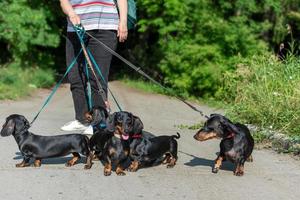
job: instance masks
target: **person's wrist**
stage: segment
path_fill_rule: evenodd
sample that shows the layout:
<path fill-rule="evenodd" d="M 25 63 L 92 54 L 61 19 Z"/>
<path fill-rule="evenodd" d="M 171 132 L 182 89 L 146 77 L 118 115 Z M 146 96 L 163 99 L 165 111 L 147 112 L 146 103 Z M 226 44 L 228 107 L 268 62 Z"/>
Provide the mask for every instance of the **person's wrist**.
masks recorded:
<path fill-rule="evenodd" d="M 70 18 L 76 17 L 78 15 L 74 12 L 70 12 L 70 14 L 69 12 L 67 16 Z"/>

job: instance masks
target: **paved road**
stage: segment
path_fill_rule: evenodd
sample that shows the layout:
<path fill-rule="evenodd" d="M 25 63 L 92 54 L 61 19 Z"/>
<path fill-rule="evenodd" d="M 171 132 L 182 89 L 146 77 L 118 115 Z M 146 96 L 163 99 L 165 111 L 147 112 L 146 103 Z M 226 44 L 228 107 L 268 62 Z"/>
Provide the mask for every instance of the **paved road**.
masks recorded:
<path fill-rule="evenodd" d="M 228 162 L 218 174 L 211 174 L 211 167 L 218 151 L 219 140 L 202 143 L 198 142 L 192 138 L 194 131 L 180 130 L 182 137 L 179 142 L 179 160 L 174 169 L 167 169 L 163 166 L 159 166 L 140 170 L 136 173 L 127 173 L 127 176 L 119 177 L 114 174 L 109 177 L 103 177 L 103 167 L 98 161 L 94 164 L 92 169 L 88 171 L 83 170 L 83 162 L 71 168 L 66 168 L 64 164 L 68 158 L 61 158 L 44 160 L 40 168 L 17 169 L 13 166 L 21 159 L 18 149 L 13 137 L 0 138 L 0 200 L 12 199 L 16 200 L 39 199 L 65 199 L 83 200 L 118 199 L 126 200 L 143 199 L 228 199 L 233 200 L 260 199 L 285 200 L 300 199 L 300 162 L 293 159 L 286 155 L 281 155 L 265 150 L 257 150 L 253 152 L 254 163 L 246 163 L 246 173 L 244 177 L 235 177 L 232 172 L 233 166 Z M 118 82 L 112 82 L 111 87 L 120 101 L 124 109 L 132 112 L 141 117 L 145 125 L 145 129 L 158 135 L 165 134 L 174 134 L 178 130 L 175 125 L 184 124 L 193 124 L 201 120 L 198 114 L 192 111 L 182 103 L 162 95 L 150 94 L 128 88 Z M 58 128 L 73 117 L 72 103 L 68 86 L 64 86 L 58 92 L 50 104 L 37 120 L 31 130 L 32 132 L 44 135 L 62 134 Z M 27 98 L 18 102 L 6 101 L 0 102 L 0 123 L 4 122 L 5 117 L 13 113 L 24 114 L 30 121 L 50 91 L 41 89 L 34 98 Z M 218 112 L 201 105 L 201 109 L 208 113 Z"/>

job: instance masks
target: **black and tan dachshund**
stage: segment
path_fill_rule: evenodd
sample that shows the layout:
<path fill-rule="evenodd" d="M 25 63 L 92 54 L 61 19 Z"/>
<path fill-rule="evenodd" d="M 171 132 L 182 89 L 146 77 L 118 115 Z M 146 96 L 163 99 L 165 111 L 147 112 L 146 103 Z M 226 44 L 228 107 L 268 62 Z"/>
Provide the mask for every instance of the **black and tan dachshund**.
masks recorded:
<path fill-rule="evenodd" d="M 138 170 L 141 165 L 147 165 L 152 163 L 160 159 L 165 155 L 164 163 L 166 163 L 168 168 L 174 167 L 178 158 L 177 155 L 177 149 L 178 145 L 175 139 L 179 139 L 181 135 L 151 137 L 144 136 L 143 131 L 143 124 L 139 117 L 136 116 L 131 113 L 122 111 L 122 112 L 115 112 L 108 124 L 108 130 L 113 131 L 117 130 L 122 133 L 123 140 L 130 140 L 130 151 L 129 156 L 132 162 L 128 170 L 133 172 Z"/>
<path fill-rule="evenodd" d="M 204 127 L 197 132 L 194 137 L 195 139 L 200 141 L 204 141 L 215 138 L 221 138 L 220 148 L 220 152 L 216 160 L 215 159 L 215 164 L 212 170 L 213 173 L 217 173 L 221 166 L 223 161 L 228 160 L 236 164 L 236 168 L 234 172 L 235 176 L 240 176 L 244 175 L 244 164 L 246 160 L 252 162 L 253 160 L 251 155 L 253 150 L 254 145 L 254 141 L 251 135 L 249 129 L 245 125 L 238 123 L 233 124 L 230 120 L 223 116 L 218 114 L 212 114 L 209 119 L 205 122 Z"/>
<path fill-rule="evenodd" d="M 128 170 L 132 172 L 136 172 L 141 166 L 146 166 L 161 160 L 162 157 L 164 157 L 163 164 L 167 164 L 167 168 L 171 168 L 174 167 L 178 158 L 177 154 L 178 150 L 178 145 L 176 139 L 180 139 L 180 135 L 178 132 L 177 135 L 167 136 L 166 135 L 154 137 L 146 138 L 142 136 L 134 135 L 130 134 L 130 158 L 132 161 L 130 166 Z"/>
<path fill-rule="evenodd" d="M 119 113 L 115 113 L 106 118 L 102 113 L 102 108 L 93 108 L 92 112 L 86 114 L 86 116 L 93 126 L 94 130 L 94 134 L 90 139 L 90 148 L 91 152 L 90 156 L 94 157 L 95 155 L 104 162 L 104 175 L 107 176 L 111 175 L 113 165 L 117 166 L 116 167 L 116 174 L 120 176 L 125 175 L 124 171 L 125 165 L 128 159 L 130 147 L 128 129 L 126 132 L 122 129 L 120 124 L 115 122 L 119 121 L 121 124 L 123 118 L 119 120 Z M 106 125 L 100 125 L 101 123 L 104 124 Z"/>
<path fill-rule="evenodd" d="M 7 117 L 6 122 L 5 122 L 1 131 L 1 136 L 8 136 L 13 135 L 18 145 L 20 151 L 23 157 L 23 161 L 15 166 L 18 167 L 25 167 L 29 166 L 30 159 L 34 159 L 34 167 L 40 167 L 42 159 L 47 158 L 58 157 L 65 156 L 69 154 L 73 154 L 73 158 L 66 163 L 67 167 L 73 166 L 80 158 L 80 154 L 84 155 L 88 157 L 90 153 L 89 148 L 89 140 L 87 136 L 80 134 L 74 134 L 51 136 L 44 136 L 36 135 L 28 131 L 30 126 L 28 121 L 25 117 L 21 115 L 14 114 Z M 85 168 L 89 170 L 91 164 L 91 160 L 87 159 L 87 162 Z"/>
<path fill-rule="evenodd" d="M 126 135 L 124 136 L 122 131 L 118 128 L 114 131 L 114 132 L 112 136 L 107 141 L 105 144 L 101 158 L 104 163 L 104 175 L 107 176 L 111 175 L 113 164 L 116 168 L 115 171 L 118 176 L 122 176 L 126 175 L 124 171 L 125 165 L 129 157 L 130 145 L 128 138 L 129 139 Z M 97 133 L 104 135 L 108 133 Z"/>

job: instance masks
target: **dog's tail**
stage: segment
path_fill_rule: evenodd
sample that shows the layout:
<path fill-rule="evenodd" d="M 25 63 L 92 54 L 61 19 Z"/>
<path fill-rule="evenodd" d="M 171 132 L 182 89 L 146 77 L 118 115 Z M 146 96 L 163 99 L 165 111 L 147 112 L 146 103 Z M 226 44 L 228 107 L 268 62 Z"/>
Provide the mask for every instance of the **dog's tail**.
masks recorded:
<path fill-rule="evenodd" d="M 180 135 L 177 131 L 177 135 L 173 135 L 172 138 L 179 139 L 180 137 Z"/>

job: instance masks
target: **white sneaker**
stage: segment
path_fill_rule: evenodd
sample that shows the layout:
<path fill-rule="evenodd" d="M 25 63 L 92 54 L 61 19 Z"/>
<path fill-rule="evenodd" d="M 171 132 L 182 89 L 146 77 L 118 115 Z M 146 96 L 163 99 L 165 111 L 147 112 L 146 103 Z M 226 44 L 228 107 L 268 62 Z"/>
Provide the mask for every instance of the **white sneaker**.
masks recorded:
<path fill-rule="evenodd" d="M 83 124 L 77 120 L 75 120 L 70 122 L 69 122 L 65 124 L 65 125 L 61 127 L 61 130 L 66 131 L 80 131 L 85 130 L 90 126 L 86 124 Z"/>
<path fill-rule="evenodd" d="M 93 135 L 93 128 L 90 124 L 83 132 L 83 134 L 88 135 Z"/>

